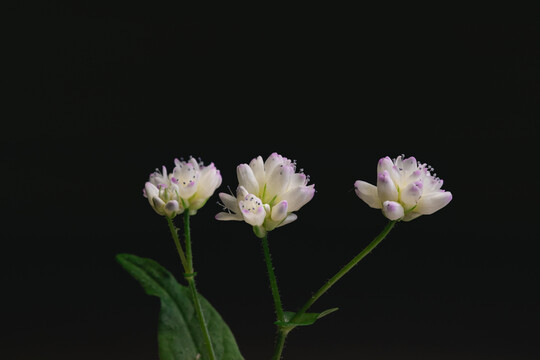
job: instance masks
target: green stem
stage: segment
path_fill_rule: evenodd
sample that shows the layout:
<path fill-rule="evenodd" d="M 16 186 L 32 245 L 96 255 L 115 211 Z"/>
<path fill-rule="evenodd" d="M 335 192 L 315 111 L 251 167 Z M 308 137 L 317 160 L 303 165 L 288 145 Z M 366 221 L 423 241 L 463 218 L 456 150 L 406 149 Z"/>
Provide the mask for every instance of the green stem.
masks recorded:
<path fill-rule="evenodd" d="M 396 221 L 389 221 L 385 227 L 373 241 L 363 250 L 356 256 L 337 273 L 320 288 L 304 305 L 289 322 L 293 323 L 298 320 L 311 306 L 343 276 L 348 272 L 360 261 L 368 254 L 385 238 L 395 225 Z M 295 326 L 291 325 L 286 328 L 281 328 L 276 346 L 275 348 L 273 360 L 279 360 L 288 334 Z"/>
<path fill-rule="evenodd" d="M 189 210 L 185 210 L 184 213 L 184 239 L 186 247 L 187 269 L 189 270 L 185 271 L 191 274 L 194 272 L 193 265 L 192 251 L 190 231 L 190 219 Z"/>
<path fill-rule="evenodd" d="M 269 278 L 270 285 L 274 301 L 275 310 L 277 318 L 277 320 L 283 322 L 284 320 L 284 315 L 276 277 L 274 271 L 268 243 L 268 233 L 262 239 L 262 245 Z M 275 351 L 272 360 L 277 360 L 281 359 L 282 350 L 284 346 L 288 331 L 286 331 L 278 325 L 278 335 L 275 346 Z"/>
<path fill-rule="evenodd" d="M 395 225 L 396 221 L 389 221 L 385 227 L 373 241 L 363 250 L 356 256 L 337 273 L 320 288 L 304 305 L 295 315 L 291 320 L 292 323 L 297 320 L 327 291 L 342 277 L 348 272 L 360 261 L 367 255 L 385 238 Z"/>
<path fill-rule="evenodd" d="M 278 321 L 284 321 L 284 317 L 283 310 L 276 278 L 273 267 L 272 261 L 268 244 L 268 235 L 266 234 L 262 239 L 262 245 L 266 264 L 269 278 L 270 285 L 274 301 L 275 309 Z"/>
<path fill-rule="evenodd" d="M 202 330 L 208 354 L 210 360 L 215 360 L 216 356 L 212 345 L 210 335 L 206 323 L 200 302 L 197 290 L 194 275 L 191 240 L 190 229 L 190 219 L 189 210 L 186 209 L 184 213 L 184 237 L 186 246 L 187 264 L 187 273 L 185 277 L 189 284 L 189 287 L 191 291 L 194 305 L 201 330 Z"/>
<path fill-rule="evenodd" d="M 198 294 L 194 277 L 195 276 L 193 266 L 192 252 L 190 230 L 190 219 L 189 210 L 184 211 L 184 236 L 186 247 L 186 254 L 183 250 L 179 240 L 177 230 L 172 220 L 167 217 L 172 236 L 181 259 L 185 274 L 184 276 L 188 283 L 191 292 L 193 304 L 196 312 L 197 317 L 204 339 L 208 354 L 209 360 L 216 360 L 216 356 L 212 345 L 210 336 L 204 317 Z"/>
<path fill-rule="evenodd" d="M 200 303 L 198 294 L 195 282 L 194 277 L 188 277 L 187 279 L 191 292 L 194 305 L 201 330 L 202 330 L 209 357 L 209 359 L 214 360 L 216 359 L 216 357 L 211 341 L 210 335 L 205 321 L 203 312 L 202 311 L 202 307 Z"/>
<path fill-rule="evenodd" d="M 187 266 L 187 262 L 186 257 L 179 240 L 177 229 L 174 224 L 171 218 L 170 218 L 166 216 L 170 231 L 177 249 L 179 255 L 181 260 L 181 262 L 185 272 L 189 272 Z"/>
<path fill-rule="evenodd" d="M 283 349 L 288 332 L 289 331 L 280 330 L 278 334 L 278 338 L 277 338 L 275 347 L 275 351 L 273 355 L 272 360 L 280 360 L 281 358 Z"/>

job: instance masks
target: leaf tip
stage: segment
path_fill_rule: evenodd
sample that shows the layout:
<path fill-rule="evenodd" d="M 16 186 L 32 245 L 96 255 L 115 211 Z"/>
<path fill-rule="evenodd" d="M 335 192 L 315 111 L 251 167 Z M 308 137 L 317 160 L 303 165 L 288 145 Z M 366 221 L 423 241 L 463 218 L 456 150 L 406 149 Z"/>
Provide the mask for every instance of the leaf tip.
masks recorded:
<path fill-rule="evenodd" d="M 126 259 L 126 258 L 129 254 L 124 253 L 120 253 L 115 255 L 115 260 L 120 263 L 124 262 Z"/>

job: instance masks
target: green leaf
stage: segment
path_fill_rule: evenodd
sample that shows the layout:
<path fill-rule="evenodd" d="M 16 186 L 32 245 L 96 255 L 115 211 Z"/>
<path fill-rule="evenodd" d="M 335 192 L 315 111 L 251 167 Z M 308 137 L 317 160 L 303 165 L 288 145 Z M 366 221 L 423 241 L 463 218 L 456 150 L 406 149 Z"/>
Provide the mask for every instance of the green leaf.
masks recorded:
<path fill-rule="evenodd" d="M 302 314 L 299 318 L 292 322 L 291 321 L 297 313 L 285 311 L 284 314 L 284 321 L 276 321 L 275 324 L 279 326 L 306 326 L 311 325 L 321 318 L 329 314 L 338 310 L 340 308 L 333 308 L 324 311 L 320 313 L 306 313 Z"/>
<path fill-rule="evenodd" d="M 120 254 L 115 257 L 123 268 L 140 283 L 147 294 L 159 297 L 161 301 L 161 309 L 159 314 L 158 333 L 159 356 L 161 360 L 184 360 L 207 359 L 206 350 L 203 335 L 198 323 L 189 288 L 178 283 L 171 273 L 153 260 L 136 256 L 131 254 Z M 210 304 L 207 300 L 200 296 L 200 301 L 217 360 L 243 360 L 232 332 L 219 314 Z"/>

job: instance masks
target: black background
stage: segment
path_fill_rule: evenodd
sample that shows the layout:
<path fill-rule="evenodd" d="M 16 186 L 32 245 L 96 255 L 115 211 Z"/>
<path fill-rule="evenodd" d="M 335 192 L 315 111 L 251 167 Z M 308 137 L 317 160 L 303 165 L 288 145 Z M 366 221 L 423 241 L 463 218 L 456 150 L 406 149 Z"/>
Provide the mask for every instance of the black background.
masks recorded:
<path fill-rule="evenodd" d="M 145 294 L 114 260 L 115 254 L 125 252 L 155 259 L 178 276 L 181 268 L 164 219 L 154 213 L 141 193 L 148 174 L 161 165 L 173 166 L 173 158 L 194 156 L 216 164 L 224 177 L 220 192 L 236 186 L 235 166 L 275 151 L 298 161 L 318 190 L 313 200 L 298 212 L 298 221 L 270 233 L 270 244 L 286 310 L 297 310 L 310 294 L 367 244 L 384 226 L 386 219 L 355 196 L 352 183 L 359 178 L 374 183 L 377 160 L 383 156 L 412 155 L 434 167 L 455 199 L 438 213 L 399 225 L 381 245 L 314 305 L 313 312 L 336 306 L 341 309 L 312 326 L 291 332 L 285 351 L 285 359 L 536 359 L 540 356 L 538 325 L 539 318 L 536 181 L 540 58 L 539 26 L 502 22 L 428 21 L 365 9 L 264 16 L 226 16 L 217 9 L 198 11 L 162 4 L 114 6 L 93 4 L 73 6 L 34 5 L 17 8 L 4 34 L 3 56 L 8 62 L 3 71 L 7 92 L 2 135 L 2 291 L 0 352 L 5 359 L 157 359 L 157 317 L 160 301 Z M 212 302 L 230 326 L 246 359 L 269 359 L 274 335 L 272 302 L 259 242 L 245 223 L 215 221 L 213 217 L 221 209 L 216 194 L 191 221 L 199 291 Z"/>

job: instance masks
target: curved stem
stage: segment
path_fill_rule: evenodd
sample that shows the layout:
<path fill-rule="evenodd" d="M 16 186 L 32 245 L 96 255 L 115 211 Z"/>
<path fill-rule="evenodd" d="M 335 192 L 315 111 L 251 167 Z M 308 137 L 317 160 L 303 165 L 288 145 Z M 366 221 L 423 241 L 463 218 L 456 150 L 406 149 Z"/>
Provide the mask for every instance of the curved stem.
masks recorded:
<path fill-rule="evenodd" d="M 295 315 L 290 321 L 293 322 L 306 312 L 312 305 L 342 277 L 348 272 L 360 261 L 368 254 L 385 238 L 395 225 L 396 221 L 389 221 L 385 227 L 373 241 L 330 279 L 309 299 Z"/>
<path fill-rule="evenodd" d="M 268 235 L 266 234 L 262 239 L 262 245 L 266 264 L 269 278 L 270 285 L 274 301 L 275 310 L 277 317 L 277 321 L 283 321 L 284 317 L 283 310 L 276 278 L 271 258 L 268 242 Z"/>

